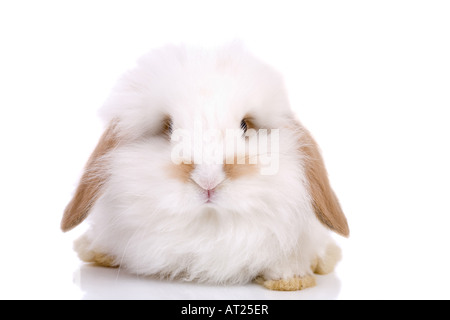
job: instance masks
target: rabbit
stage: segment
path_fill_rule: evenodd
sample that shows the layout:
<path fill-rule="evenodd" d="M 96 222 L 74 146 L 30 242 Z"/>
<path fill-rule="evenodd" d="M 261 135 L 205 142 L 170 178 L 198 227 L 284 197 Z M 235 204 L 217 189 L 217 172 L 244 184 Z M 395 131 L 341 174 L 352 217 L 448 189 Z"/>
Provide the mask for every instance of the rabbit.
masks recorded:
<path fill-rule="evenodd" d="M 109 267 L 119 267 L 137 275 L 227 285 L 256 282 L 271 290 L 299 290 L 314 286 L 316 282 L 314 274 L 330 274 L 341 257 L 341 251 L 332 236 L 333 232 L 345 237 L 349 236 L 348 223 L 329 181 L 323 159 L 316 142 L 291 109 L 282 74 L 249 52 L 242 44 L 233 43 L 209 49 L 185 45 L 168 45 L 153 50 L 139 59 L 134 67 L 120 78 L 99 113 L 105 124 L 105 130 L 87 163 L 73 197 L 65 209 L 61 224 L 62 231 L 67 232 L 86 220 L 88 229 L 74 244 L 74 249 L 83 261 Z M 244 149 L 224 148 L 226 132 L 238 132 L 233 137 L 244 144 Z M 266 144 L 255 152 L 249 152 L 250 141 L 256 137 L 260 146 Z M 179 142 L 186 136 L 197 138 L 193 145 Z M 206 138 L 199 135 L 210 131 L 215 132 Z"/>

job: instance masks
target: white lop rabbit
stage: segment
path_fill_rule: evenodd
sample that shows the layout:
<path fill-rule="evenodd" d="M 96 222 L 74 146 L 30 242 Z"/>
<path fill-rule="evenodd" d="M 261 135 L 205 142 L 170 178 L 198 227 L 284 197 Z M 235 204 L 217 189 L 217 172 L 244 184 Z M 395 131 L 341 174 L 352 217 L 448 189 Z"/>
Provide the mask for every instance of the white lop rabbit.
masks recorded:
<path fill-rule="evenodd" d="M 329 182 L 323 160 L 315 141 L 296 118 L 291 109 L 280 74 L 247 52 L 241 45 L 233 44 L 209 50 L 184 46 L 167 46 L 151 52 L 140 59 L 136 67 L 122 77 L 100 112 L 107 126 L 105 131 L 88 161 L 73 198 L 65 210 L 61 226 L 63 231 L 69 231 L 88 217 L 89 230 L 74 244 L 81 260 L 107 266 L 124 268 L 136 274 L 213 283 L 234 284 L 255 281 L 272 290 L 298 290 L 315 285 L 314 273 L 323 274 L 331 272 L 340 258 L 340 250 L 332 239 L 330 230 L 344 236 L 349 236 L 348 224 Z M 243 148 L 224 148 L 230 132 L 239 132 L 234 141 Z"/>

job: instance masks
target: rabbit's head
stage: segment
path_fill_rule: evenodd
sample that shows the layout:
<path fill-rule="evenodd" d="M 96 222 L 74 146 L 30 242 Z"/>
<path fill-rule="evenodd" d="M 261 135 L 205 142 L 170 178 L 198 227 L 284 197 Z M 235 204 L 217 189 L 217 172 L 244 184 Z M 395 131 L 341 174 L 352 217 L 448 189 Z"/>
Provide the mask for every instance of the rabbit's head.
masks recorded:
<path fill-rule="evenodd" d="M 186 219 L 214 212 L 219 215 L 239 216 L 250 221 L 267 217 L 302 223 L 302 212 L 312 212 L 323 225 L 346 237 L 349 233 L 347 222 L 336 197 L 330 186 L 324 164 L 316 143 L 292 112 L 280 74 L 250 54 L 240 46 L 233 45 L 213 51 L 171 46 L 156 50 L 141 58 L 136 67 L 124 75 L 101 110 L 107 128 L 88 161 L 73 198 L 66 208 L 61 226 L 63 231 L 71 230 L 86 218 L 100 200 L 129 218 L 129 224 L 143 224 L 149 216 L 171 215 Z"/>

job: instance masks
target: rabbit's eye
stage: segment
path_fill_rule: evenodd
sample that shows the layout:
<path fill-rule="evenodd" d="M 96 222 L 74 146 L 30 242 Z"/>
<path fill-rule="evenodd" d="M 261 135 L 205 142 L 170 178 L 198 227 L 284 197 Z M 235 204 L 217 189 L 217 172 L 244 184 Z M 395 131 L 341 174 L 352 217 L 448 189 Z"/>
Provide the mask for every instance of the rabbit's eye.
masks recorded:
<path fill-rule="evenodd" d="M 250 130 L 256 130 L 256 125 L 253 117 L 247 116 L 241 120 L 241 122 L 240 127 L 243 132 L 243 135 L 246 136 L 249 134 L 251 135 L 255 133 L 253 132 L 247 132 Z"/>
<path fill-rule="evenodd" d="M 248 129 L 248 125 L 246 119 L 242 119 L 240 126 L 240 127 L 244 132 L 245 133 L 246 133 Z"/>
<path fill-rule="evenodd" d="M 171 118 L 172 117 L 167 116 L 163 121 L 162 129 L 161 133 L 169 139 L 170 139 L 171 136 L 173 131 L 173 122 Z"/>

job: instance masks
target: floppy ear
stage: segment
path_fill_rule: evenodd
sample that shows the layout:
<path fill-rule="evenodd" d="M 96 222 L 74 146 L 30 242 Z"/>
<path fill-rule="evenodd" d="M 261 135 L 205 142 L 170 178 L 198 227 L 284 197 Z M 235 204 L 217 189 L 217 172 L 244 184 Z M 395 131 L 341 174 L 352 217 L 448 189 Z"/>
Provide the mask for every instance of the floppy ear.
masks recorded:
<path fill-rule="evenodd" d="M 300 133 L 300 148 L 304 157 L 304 170 L 308 181 L 312 204 L 317 218 L 326 226 L 340 235 L 347 237 L 349 236 L 349 229 L 347 221 L 336 196 L 330 185 L 325 165 L 317 144 L 308 131 L 300 125 L 301 128 Z"/>
<path fill-rule="evenodd" d="M 116 147 L 118 143 L 118 140 L 116 132 L 116 123 L 112 121 L 103 134 L 85 166 L 83 174 L 73 197 L 65 209 L 61 224 L 61 229 L 65 232 L 71 230 L 82 222 L 88 215 L 90 210 L 101 193 L 101 189 L 107 178 L 103 162 L 103 156 Z"/>

